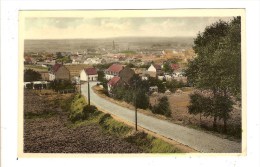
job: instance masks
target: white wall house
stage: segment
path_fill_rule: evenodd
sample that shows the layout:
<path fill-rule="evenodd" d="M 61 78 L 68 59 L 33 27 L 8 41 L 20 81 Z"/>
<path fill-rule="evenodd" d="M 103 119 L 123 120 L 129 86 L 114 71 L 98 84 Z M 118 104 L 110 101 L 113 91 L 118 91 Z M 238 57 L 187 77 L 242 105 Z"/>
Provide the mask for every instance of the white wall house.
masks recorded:
<path fill-rule="evenodd" d="M 156 72 L 156 69 L 153 64 L 151 64 L 147 71 L 152 72 Z"/>
<path fill-rule="evenodd" d="M 105 78 L 108 80 L 112 79 L 114 76 L 119 76 L 119 73 L 122 69 L 123 71 L 123 66 L 119 64 L 112 64 L 109 68 L 104 71 L 105 73 Z"/>
<path fill-rule="evenodd" d="M 87 68 L 83 69 L 80 73 L 80 80 L 83 81 L 88 81 L 89 78 L 89 81 L 97 81 L 98 77 L 98 74 L 95 68 Z"/>
<path fill-rule="evenodd" d="M 51 73 L 49 73 L 49 80 L 51 81 L 55 80 L 55 75 Z"/>

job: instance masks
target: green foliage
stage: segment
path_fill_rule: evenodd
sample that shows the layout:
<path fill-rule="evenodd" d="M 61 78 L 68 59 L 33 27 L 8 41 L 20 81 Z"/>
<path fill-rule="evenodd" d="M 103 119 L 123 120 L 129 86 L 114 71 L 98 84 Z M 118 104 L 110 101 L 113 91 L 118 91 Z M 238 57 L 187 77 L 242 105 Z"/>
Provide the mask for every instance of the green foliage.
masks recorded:
<path fill-rule="evenodd" d="M 133 64 L 131 63 L 128 63 L 127 65 L 126 63 L 126 67 L 132 68 L 136 68 L 137 67 Z"/>
<path fill-rule="evenodd" d="M 157 86 L 158 87 L 158 91 L 162 93 L 164 93 L 166 90 L 165 86 L 163 82 L 163 81 L 160 80 L 156 78 L 150 77 L 149 76 L 148 81 L 149 87 L 153 86 Z"/>
<path fill-rule="evenodd" d="M 163 71 L 167 73 L 172 73 L 173 71 L 171 67 L 171 66 L 170 62 L 167 62 L 163 64 Z"/>
<path fill-rule="evenodd" d="M 90 118 L 88 117 L 95 115 L 93 114 L 97 114 L 96 110 L 97 112 L 97 108 L 95 106 L 91 105 L 85 105 L 83 108 L 83 112 L 82 110 L 83 114 L 83 119 L 85 119 Z"/>
<path fill-rule="evenodd" d="M 182 81 L 178 81 L 174 79 L 175 80 L 167 81 L 166 80 L 166 85 L 165 85 L 167 89 L 168 89 L 172 92 L 174 92 L 179 88 L 185 87 L 186 86 Z"/>
<path fill-rule="evenodd" d="M 150 152 L 153 153 L 179 153 L 182 152 L 178 149 L 174 147 L 170 144 L 160 139 L 152 137 L 151 147 L 152 145 Z"/>
<path fill-rule="evenodd" d="M 213 108 L 219 119 L 222 119 L 224 123 L 224 132 L 227 132 L 227 121 L 230 117 L 230 112 L 232 111 L 233 107 L 233 103 L 231 99 L 227 96 L 225 96 L 217 95 L 216 97 L 215 95 L 214 102 L 214 108 Z"/>
<path fill-rule="evenodd" d="M 195 93 L 190 95 L 190 105 L 188 107 L 188 112 L 191 114 L 197 115 L 198 114 L 202 114 L 207 117 L 208 116 L 212 115 L 213 107 L 213 99 L 209 97 L 206 97 L 198 93 Z"/>
<path fill-rule="evenodd" d="M 190 95 L 190 104 L 188 107 L 188 112 L 191 114 L 197 115 L 198 114 L 202 114 L 207 117 L 209 116 L 213 117 L 217 117 L 220 121 L 222 119 L 224 122 L 224 132 L 228 131 L 227 130 L 227 122 L 225 122 L 229 119 L 230 115 L 231 110 L 232 112 L 233 106 L 232 108 L 233 103 L 231 99 L 227 96 L 225 96 L 218 94 L 212 97 L 206 97 L 198 93 L 195 93 Z"/>
<path fill-rule="evenodd" d="M 78 121 L 85 119 L 85 116 L 83 111 L 84 107 L 85 105 L 86 107 L 86 102 L 84 97 L 78 94 L 79 95 L 76 95 L 72 101 L 70 108 L 69 120 L 71 120 L 74 124 L 77 120 Z"/>
<path fill-rule="evenodd" d="M 93 66 L 99 70 L 99 71 L 103 71 L 111 66 L 113 63 L 107 63 L 103 64 L 97 64 Z"/>
<path fill-rule="evenodd" d="M 149 98 L 145 91 L 141 89 L 137 89 L 135 92 L 137 93 L 134 95 L 136 99 L 135 103 L 136 101 L 136 104 L 137 108 L 146 109 L 148 108 L 150 103 L 149 102 Z"/>
<path fill-rule="evenodd" d="M 97 72 L 98 74 L 98 81 L 103 82 L 106 80 L 105 77 L 104 71 L 99 71 Z"/>
<path fill-rule="evenodd" d="M 53 80 L 55 81 L 51 81 L 49 85 L 50 88 L 56 91 L 58 91 L 68 89 L 75 89 L 75 87 L 70 81 L 66 80 Z"/>
<path fill-rule="evenodd" d="M 31 69 L 27 69 L 25 70 L 24 71 L 24 82 L 27 82 L 38 81 L 42 79 L 41 76 L 41 74 L 40 73 L 35 71 Z"/>
<path fill-rule="evenodd" d="M 168 99 L 166 96 L 162 96 L 164 97 L 159 98 L 159 100 L 158 104 L 157 104 L 153 106 L 152 107 L 151 109 L 153 113 L 163 115 L 167 117 L 170 117 L 171 115 L 171 111 Z"/>
<path fill-rule="evenodd" d="M 207 27 L 203 33 L 199 33 L 194 41 L 194 51 L 198 55 L 194 60 L 189 62 L 186 72 L 189 82 L 198 88 L 204 89 L 219 90 L 229 90 L 233 95 L 241 94 L 241 38 L 241 21 L 240 17 L 236 17 L 229 23 L 222 21 L 217 22 Z"/>
<path fill-rule="evenodd" d="M 109 133 L 117 136 L 120 137 L 124 136 L 130 132 L 131 128 L 126 125 L 123 123 L 117 121 L 112 118 L 110 114 L 104 114 L 104 115 L 100 117 L 99 123 L 104 130 Z"/>
<path fill-rule="evenodd" d="M 185 72 L 188 79 L 188 82 L 198 88 L 206 90 L 211 90 L 213 93 L 213 109 L 211 115 L 214 119 L 213 127 L 216 127 L 216 123 L 217 117 L 224 120 L 224 131 L 226 128 L 227 122 L 226 122 L 229 117 L 229 113 L 232 109 L 231 101 L 228 96 L 231 94 L 240 99 L 241 95 L 241 17 L 236 17 L 230 22 L 225 22 L 221 20 L 207 27 L 203 32 L 198 34 L 194 41 L 194 51 L 198 55 L 194 60 L 189 62 L 187 70 Z"/>
<path fill-rule="evenodd" d="M 25 112 L 24 114 L 24 118 L 27 119 L 42 118 L 48 118 L 56 114 L 56 112 L 54 111 L 46 110 L 46 111 L 38 113 L 29 112 Z"/>
<path fill-rule="evenodd" d="M 173 153 L 180 152 L 180 150 L 179 150 L 170 144 L 160 139 L 154 137 L 143 132 L 139 132 L 135 133 L 126 137 L 125 139 L 127 142 L 132 143 L 136 145 L 141 148 L 144 152 L 151 153 Z"/>
<path fill-rule="evenodd" d="M 131 103 L 135 105 L 135 101 L 136 102 L 137 108 L 145 109 L 149 107 L 149 97 L 146 93 L 146 90 L 141 87 L 138 87 L 137 89 L 129 87 L 122 86 L 118 86 L 112 89 L 113 98 L 120 100 L 123 100 L 129 103 Z"/>
<path fill-rule="evenodd" d="M 126 51 L 122 51 L 119 53 L 123 53 L 127 55 L 131 55 L 136 54 L 136 52 L 131 50 L 124 50 Z"/>

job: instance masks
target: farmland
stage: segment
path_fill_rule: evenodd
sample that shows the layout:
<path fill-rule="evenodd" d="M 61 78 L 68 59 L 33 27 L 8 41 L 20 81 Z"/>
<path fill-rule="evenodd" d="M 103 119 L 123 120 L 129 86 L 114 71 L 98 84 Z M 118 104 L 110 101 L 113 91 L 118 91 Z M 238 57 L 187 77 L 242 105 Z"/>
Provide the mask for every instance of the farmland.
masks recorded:
<path fill-rule="evenodd" d="M 69 119 L 70 100 L 78 104 L 77 100 L 73 94 L 58 94 L 50 90 L 42 91 L 25 90 L 25 97 L 24 101 L 25 105 L 24 114 L 24 152 L 27 153 L 140 153 L 147 152 L 145 153 L 153 152 L 157 153 L 162 152 L 180 152 L 182 151 L 165 142 L 143 132 L 136 132 L 130 127 L 114 120 L 112 117 L 97 110 L 94 115 L 90 118 L 72 123 Z M 80 101 L 82 104 L 82 95 Z"/>

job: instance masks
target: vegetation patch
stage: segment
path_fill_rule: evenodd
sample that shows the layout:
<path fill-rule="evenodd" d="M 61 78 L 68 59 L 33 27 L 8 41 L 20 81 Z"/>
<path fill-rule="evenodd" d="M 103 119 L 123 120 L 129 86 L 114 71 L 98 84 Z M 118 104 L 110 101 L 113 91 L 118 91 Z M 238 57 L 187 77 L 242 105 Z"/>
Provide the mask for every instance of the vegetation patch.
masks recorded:
<path fill-rule="evenodd" d="M 119 137 L 123 137 L 127 135 L 128 133 L 132 131 L 132 130 L 133 129 L 128 126 L 124 124 L 113 119 L 110 114 L 104 114 L 100 117 L 99 122 L 100 125 L 107 133 L 115 135 Z"/>
<path fill-rule="evenodd" d="M 104 134 L 115 136 L 124 140 L 129 143 L 134 145 L 141 149 L 143 152 L 150 153 L 171 153 L 182 152 L 176 148 L 172 145 L 160 139 L 154 137 L 143 132 L 137 132 L 131 127 L 121 122 L 114 120 L 111 115 L 107 113 L 103 113 L 94 106 L 90 105 L 90 106 L 86 105 L 85 99 L 81 95 L 76 95 L 72 102 L 71 106 L 71 110 L 70 119 L 73 124 L 70 125 L 71 127 L 76 128 L 87 125 L 92 124 L 98 124 L 102 130 Z"/>
<path fill-rule="evenodd" d="M 181 150 L 180 150 L 176 148 L 172 145 L 160 139 L 154 137 L 150 135 L 143 132 L 135 132 L 126 137 L 125 139 L 129 142 L 135 144 L 139 147 L 145 152 L 150 153 L 181 153 Z"/>
<path fill-rule="evenodd" d="M 77 121 L 82 120 L 84 117 L 83 109 L 86 104 L 85 98 L 82 96 L 78 94 L 74 97 L 74 98 L 71 103 L 70 108 L 69 120 L 73 122 L 74 124 Z"/>
<path fill-rule="evenodd" d="M 56 114 L 56 112 L 54 111 L 43 111 L 45 112 L 38 113 L 28 112 L 24 113 L 24 118 L 27 119 L 42 118 L 48 118 Z"/>

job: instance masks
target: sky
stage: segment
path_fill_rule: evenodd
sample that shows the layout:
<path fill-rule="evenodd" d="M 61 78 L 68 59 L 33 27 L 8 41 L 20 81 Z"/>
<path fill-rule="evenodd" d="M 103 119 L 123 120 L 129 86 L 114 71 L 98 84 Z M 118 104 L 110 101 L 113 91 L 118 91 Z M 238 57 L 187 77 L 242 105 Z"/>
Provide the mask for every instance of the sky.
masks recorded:
<path fill-rule="evenodd" d="M 199 32 L 203 32 L 206 27 L 219 20 L 230 21 L 233 17 L 131 17 L 116 18 L 102 17 L 98 18 L 70 17 L 32 17 L 28 18 L 25 18 L 25 22 L 24 35 L 25 39 L 57 39 L 98 38 L 121 37 L 195 37 Z"/>

